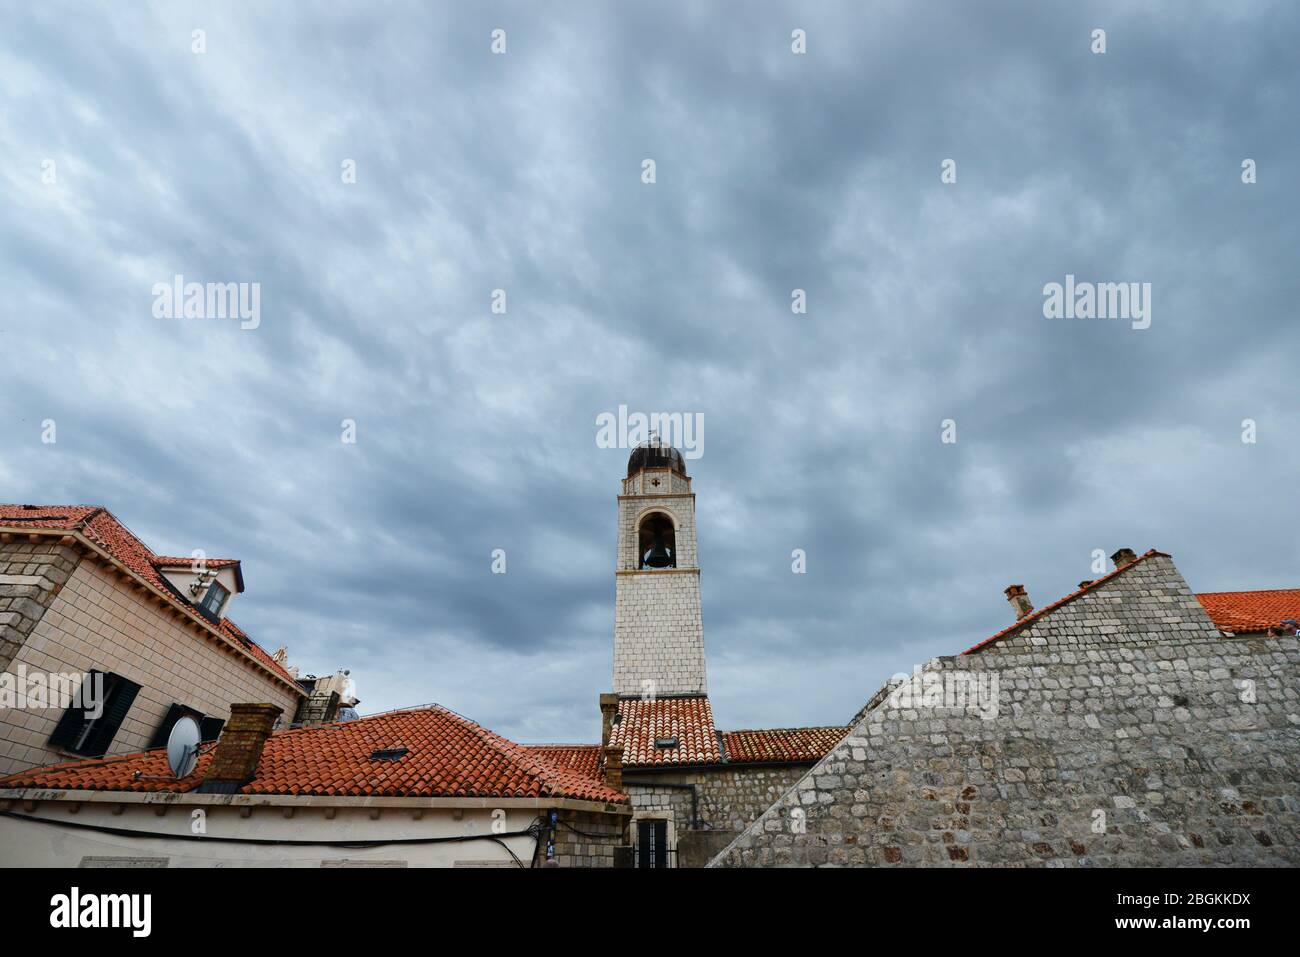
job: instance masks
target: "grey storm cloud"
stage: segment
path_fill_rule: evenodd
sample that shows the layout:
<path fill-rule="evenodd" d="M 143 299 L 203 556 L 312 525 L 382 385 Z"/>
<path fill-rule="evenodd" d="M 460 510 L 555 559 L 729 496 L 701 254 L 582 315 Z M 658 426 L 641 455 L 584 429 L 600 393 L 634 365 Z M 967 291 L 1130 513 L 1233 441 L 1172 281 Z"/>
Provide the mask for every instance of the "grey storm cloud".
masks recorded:
<path fill-rule="evenodd" d="M 612 661 L 615 500 L 627 453 L 597 447 L 596 416 L 619 408 L 703 414 L 706 454 L 689 465 L 695 479 L 711 697 L 721 727 L 844 723 L 889 674 L 970 646 L 1010 622 L 1001 588 L 1022 581 L 1040 606 L 1090 577 L 1093 549 L 1161 547 L 1198 590 L 1295 586 L 1300 269 L 1296 269 L 1300 9 L 1286 3 L 898 4 L 333 4 L 308 10 L 246 4 L 42 5 L 9 13 L 0 40 L 0 280 L 0 500 L 104 504 L 157 551 L 241 557 L 249 589 L 231 613 L 253 636 L 311 672 L 351 667 L 366 712 L 436 700 L 519 740 L 593 740 Z M 1043 318 L 1043 286 L 1065 278 L 1152 283 L 1153 325 Z M 262 324 L 153 317 L 151 288 L 179 274 L 191 281 L 260 283 Z M 1106 54 L 1089 52 L 1092 29 L 1107 30 Z M 807 290 L 808 314 L 790 312 L 794 288 Z M 793 549 L 807 552 L 807 575 L 790 573 Z M 1258 183 L 1241 183 L 1242 159 L 1258 163 Z M 507 291 L 507 314 L 490 312 L 492 290 Z M 489 573 L 496 548 L 507 552 L 508 574 Z M 808 53 L 790 52 L 793 29 L 806 30 Z M 356 420 L 357 444 L 340 442 L 342 420 Z M 1257 421 L 1258 443 L 1240 441 L 1245 418 Z M 643 159 L 656 160 L 657 183 L 641 183 Z M 957 422 L 957 443 L 939 441 L 944 419 Z M 940 163 L 952 158 L 958 182 L 940 183 Z M 496 28 L 507 31 L 504 56 L 488 48 Z M 57 423 L 57 443 L 40 442 L 45 419 Z"/>

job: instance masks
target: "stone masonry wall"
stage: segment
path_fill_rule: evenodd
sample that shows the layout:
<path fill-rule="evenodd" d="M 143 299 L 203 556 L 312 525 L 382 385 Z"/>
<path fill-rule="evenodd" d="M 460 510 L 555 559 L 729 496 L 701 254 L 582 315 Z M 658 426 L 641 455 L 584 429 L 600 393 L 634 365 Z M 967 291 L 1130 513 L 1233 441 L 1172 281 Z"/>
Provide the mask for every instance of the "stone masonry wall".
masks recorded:
<path fill-rule="evenodd" d="M 706 681 L 698 570 L 666 570 L 619 574 L 616 578 L 616 595 L 613 690 L 620 695 L 644 695 L 649 687 L 653 696 L 663 696 L 705 693 Z M 653 681 L 653 686 L 643 685 L 644 681 Z"/>
<path fill-rule="evenodd" d="M 690 793 L 679 789 L 655 788 L 656 782 L 696 786 L 699 820 L 709 829 L 739 832 L 766 810 L 808 771 L 809 765 L 740 765 L 679 772 L 625 773 L 624 782 L 629 788 L 635 809 L 673 808 L 680 827 L 690 827 Z"/>
<path fill-rule="evenodd" d="M 678 867 L 703 866 L 713 855 L 702 856 L 694 852 L 695 847 L 705 847 L 715 853 L 781 797 L 809 769 L 807 764 L 797 765 L 743 765 L 674 772 L 625 772 L 624 781 L 637 817 L 669 814 L 673 823 L 673 837 L 678 849 Z M 678 787 L 664 787 L 664 783 L 676 785 L 695 785 L 698 821 L 692 821 L 691 793 Z"/>
<path fill-rule="evenodd" d="M 560 867 L 597 867 L 610 868 L 614 866 L 615 848 L 625 843 L 628 818 L 624 815 L 560 810 L 555 835 L 555 860 Z M 539 863 L 545 863 L 546 841 L 544 836 L 538 845 Z"/>
<path fill-rule="evenodd" d="M 0 671 L 6 671 L 81 559 L 75 547 L 60 544 L 55 539 L 43 537 L 36 542 L 21 540 L 0 543 Z"/>
<path fill-rule="evenodd" d="M 706 690 L 706 680 L 693 495 L 688 493 L 627 494 L 618 498 L 619 532 L 617 559 L 613 691 L 621 695 L 655 695 L 703 694 Z M 639 569 L 639 527 L 648 511 L 670 514 L 675 527 L 676 568 L 670 569 Z M 625 487 L 647 481 L 648 471 L 625 481 Z"/>
<path fill-rule="evenodd" d="M 1168 557 L 1154 555 L 1000 643 L 972 656 L 936 659 L 891 695 L 880 694 L 846 739 L 714 859 L 711 866 L 1108 866 L 1297 865 L 1300 853 L 1300 638 L 1222 639 Z M 983 691 L 988 697 L 959 702 L 958 689 Z"/>

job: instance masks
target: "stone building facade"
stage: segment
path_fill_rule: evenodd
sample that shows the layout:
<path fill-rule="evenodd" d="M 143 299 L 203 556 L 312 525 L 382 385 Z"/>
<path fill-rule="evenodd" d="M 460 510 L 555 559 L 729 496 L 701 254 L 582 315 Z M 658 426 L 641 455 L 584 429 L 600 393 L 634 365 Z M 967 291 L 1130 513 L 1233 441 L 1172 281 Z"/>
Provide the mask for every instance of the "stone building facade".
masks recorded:
<path fill-rule="evenodd" d="M 165 723 L 182 713 L 207 720 L 214 737 L 234 701 L 263 701 L 277 705 L 291 719 L 304 694 L 291 675 L 224 615 L 202 608 L 203 590 L 194 595 L 173 585 L 168 576 L 174 561 L 155 555 L 104 509 L 84 506 L 4 506 L 0 506 L 0 648 L 3 657 L 0 681 L 15 700 L 0 708 L 0 775 L 69 759 L 131 753 L 155 745 Z M 106 708 L 82 747 L 67 734 L 69 702 L 16 700 L 54 675 L 78 689 L 96 673 L 108 684 Z M 213 559 L 205 586 L 239 589 L 237 564 Z M 97 734 L 111 721 L 111 733 Z"/>
<path fill-rule="evenodd" d="M 676 858 L 671 862 L 679 867 L 703 867 L 806 773 L 812 762 L 774 764 L 740 764 L 707 766 L 669 771 L 624 772 L 624 782 L 632 801 L 632 829 L 640 822 L 662 818 L 666 822 L 668 845 Z"/>
<path fill-rule="evenodd" d="M 1121 550 L 1115 571 L 959 655 L 932 660 L 910 676 L 898 676 L 872 697 L 843 741 L 806 773 L 714 859 L 711 866 L 1180 866 L 1300 864 L 1300 642 L 1295 636 L 1229 640 L 1216 628 L 1167 555 L 1152 551 L 1138 559 Z"/>
<path fill-rule="evenodd" d="M 80 555 L 71 541 L 65 543 L 60 539 L 28 536 L 16 537 L 11 533 L 8 540 L 0 540 L 0 672 L 6 671 L 80 562 Z"/>
<path fill-rule="evenodd" d="M 680 453 L 669 447 L 647 445 L 634 451 L 618 502 L 618 535 L 614 651 L 614 691 L 619 695 L 641 696 L 701 695 L 707 693 L 694 513 L 695 499 Z M 660 559 L 654 558 L 654 548 L 660 549 Z"/>

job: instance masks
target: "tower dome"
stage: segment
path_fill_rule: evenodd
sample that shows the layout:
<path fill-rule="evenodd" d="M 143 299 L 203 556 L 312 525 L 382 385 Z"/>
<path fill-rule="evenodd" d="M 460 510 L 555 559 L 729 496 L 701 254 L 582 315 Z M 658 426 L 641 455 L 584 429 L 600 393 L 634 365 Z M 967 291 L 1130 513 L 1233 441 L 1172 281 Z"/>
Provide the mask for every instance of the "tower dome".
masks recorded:
<path fill-rule="evenodd" d="M 641 470 L 648 468 L 668 468 L 684 477 L 688 478 L 682 453 L 674 447 L 661 444 L 657 439 L 639 444 L 634 448 L 629 458 L 627 472 L 629 479 Z"/>

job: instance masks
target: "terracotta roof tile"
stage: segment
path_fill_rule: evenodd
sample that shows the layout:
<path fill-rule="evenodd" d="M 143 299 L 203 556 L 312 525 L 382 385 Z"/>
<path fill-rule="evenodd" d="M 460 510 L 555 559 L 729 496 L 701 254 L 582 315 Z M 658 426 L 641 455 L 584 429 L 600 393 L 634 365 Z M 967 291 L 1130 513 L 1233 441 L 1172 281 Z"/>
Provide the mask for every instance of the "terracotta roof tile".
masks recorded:
<path fill-rule="evenodd" d="M 345 722 L 279 732 L 268 738 L 254 779 L 240 790 L 245 794 L 278 794 L 416 797 L 449 796 L 480 797 L 567 798 L 624 804 L 629 799 L 579 768 L 561 766 L 549 760 L 545 750 L 518 745 L 447 709 L 436 705 L 387 713 Z M 0 787 L 108 791 L 189 792 L 201 783 L 217 744 L 203 744 L 196 770 L 180 782 L 170 777 L 164 748 L 125 756 L 71 762 L 25 771 L 0 779 Z M 397 760 L 371 760 L 375 750 L 405 747 L 409 751 Z"/>
<path fill-rule="evenodd" d="M 171 562 L 171 558 L 157 556 L 106 509 L 96 506 L 80 506 L 0 504 L 0 525 L 12 528 L 49 528 L 81 533 L 132 572 L 168 597 L 173 606 L 211 628 L 211 623 L 200 614 L 195 607 L 178 594 L 160 573 L 160 562 Z M 287 671 L 231 621 L 222 618 L 218 631 L 247 652 L 281 678 L 298 688 L 297 683 Z M 207 562 L 233 562 L 238 565 L 236 560 L 218 559 Z M 186 565 L 193 559 L 181 559 Z"/>
<path fill-rule="evenodd" d="M 559 768 L 571 770 L 597 780 L 603 781 L 601 766 L 601 752 L 600 745 L 523 745 L 527 749 Z"/>
<path fill-rule="evenodd" d="M 156 556 L 152 558 L 152 562 L 156 567 L 169 569 L 178 568 L 190 568 L 196 560 L 194 557 L 174 556 Z M 207 568 L 219 569 L 239 564 L 239 560 L 235 559 L 205 557 L 201 560 Z"/>
<path fill-rule="evenodd" d="M 624 747 L 623 767 L 634 767 L 721 763 L 722 757 L 708 697 L 671 697 L 652 700 L 626 699 L 619 701 L 618 722 L 612 726 L 610 744 Z M 678 745 L 668 748 L 656 747 L 655 740 L 676 737 Z"/>
<path fill-rule="evenodd" d="M 1272 589 L 1255 591 L 1204 593 L 1196 596 L 1213 622 L 1221 631 L 1233 633 L 1248 633 L 1263 632 L 1288 620 L 1300 621 L 1300 589 Z"/>
<path fill-rule="evenodd" d="M 741 763 L 818 761 L 829 753 L 849 731 L 849 727 L 832 726 L 800 728 L 744 730 L 721 733 L 727 763 Z"/>

